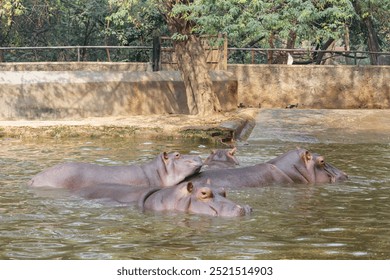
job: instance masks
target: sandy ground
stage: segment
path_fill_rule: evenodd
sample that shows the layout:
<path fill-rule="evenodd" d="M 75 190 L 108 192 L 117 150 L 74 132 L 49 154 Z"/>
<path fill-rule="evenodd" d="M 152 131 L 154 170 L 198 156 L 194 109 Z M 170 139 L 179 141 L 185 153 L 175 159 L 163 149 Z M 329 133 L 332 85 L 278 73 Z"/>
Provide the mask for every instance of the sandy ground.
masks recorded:
<path fill-rule="evenodd" d="M 160 137 L 168 137 L 181 135 L 186 131 L 205 131 L 220 127 L 223 124 L 232 120 L 237 120 L 254 119 L 257 115 L 260 109 L 241 109 L 233 112 L 215 115 L 208 117 L 201 117 L 189 115 L 170 114 L 164 115 L 131 116 L 113 117 L 91 118 L 68 120 L 12 120 L 0 121 L 0 137 L 21 138 L 52 137 L 130 137 L 144 135 Z"/>

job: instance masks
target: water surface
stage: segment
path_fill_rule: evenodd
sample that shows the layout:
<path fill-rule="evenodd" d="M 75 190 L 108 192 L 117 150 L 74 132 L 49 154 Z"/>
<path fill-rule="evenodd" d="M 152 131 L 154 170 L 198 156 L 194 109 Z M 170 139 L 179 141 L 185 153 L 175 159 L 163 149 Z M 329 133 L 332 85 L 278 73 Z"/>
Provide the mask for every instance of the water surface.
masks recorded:
<path fill-rule="evenodd" d="M 346 183 L 312 186 L 278 186 L 230 191 L 227 197 L 238 202 L 251 205 L 255 212 L 250 216 L 239 218 L 223 218 L 177 213 L 142 213 L 135 208 L 96 200 L 87 200 L 71 195 L 65 190 L 41 189 L 28 189 L 26 183 L 32 176 L 45 168 L 64 161 L 83 161 L 106 165 L 139 164 L 150 160 L 162 151 L 178 151 L 184 153 L 198 154 L 204 159 L 216 144 L 190 139 L 153 140 L 149 139 L 117 139 L 107 140 L 83 139 L 22 141 L 9 139 L 0 139 L 0 259 L 390 259 L 390 138 L 387 132 L 339 128 L 321 124 L 322 119 L 332 119 L 332 111 L 266 110 L 259 114 L 257 126 L 247 142 L 238 143 L 238 157 L 242 166 L 263 162 L 291 149 L 302 147 L 324 155 L 328 161 L 348 173 L 350 177 Z"/>

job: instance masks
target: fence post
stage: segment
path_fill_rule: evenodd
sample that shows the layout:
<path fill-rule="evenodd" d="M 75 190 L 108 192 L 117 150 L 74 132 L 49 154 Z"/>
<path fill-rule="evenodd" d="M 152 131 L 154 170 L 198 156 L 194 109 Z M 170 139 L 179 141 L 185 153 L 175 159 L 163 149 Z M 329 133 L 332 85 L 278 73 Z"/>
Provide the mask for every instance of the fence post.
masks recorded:
<path fill-rule="evenodd" d="M 80 56 L 81 58 L 80 51 L 80 46 L 77 46 L 77 61 L 80 62 Z"/>
<path fill-rule="evenodd" d="M 220 55 L 218 65 L 219 63 L 219 70 L 227 70 L 228 52 L 228 47 L 227 36 L 228 35 L 219 33 L 218 36 L 218 37 L 223 39 L 222 55 Z"/>
<path fill-rule="evenodd" d="M 152 60 L 152 65 L 153 71 L 159 71 L 160 69 L 160 65 L 161 47 L 161 38 L 159 37 L 154 37 L 153 40 Z"/>

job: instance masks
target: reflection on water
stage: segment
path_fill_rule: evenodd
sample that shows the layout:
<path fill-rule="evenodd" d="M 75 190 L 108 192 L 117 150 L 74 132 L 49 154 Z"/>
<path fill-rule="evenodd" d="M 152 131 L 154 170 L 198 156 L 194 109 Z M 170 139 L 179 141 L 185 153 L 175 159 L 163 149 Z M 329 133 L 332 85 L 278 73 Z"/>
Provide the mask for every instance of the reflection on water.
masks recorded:
<path fill-rule="evenodd" d="M 248 165 L 268 160 L 290 149 L 301 146 L 325 155 L 327 160 L 350 175 L 350 179 L 343 184 L 314 186 L 271 187 L 230 191 L 227 196 L 238 202 L 251 205 L 255 212 L 250 216 L 239 218 L 217 218 L 176 213 L 141 213 L 135 208 L 93 200 L 86 200 L 69 195 L 65 190 L 41 189 L 28 189 L 25 184 L 33 175 L 45 168 L 64 161 L 83 161 L 111 165 L 146 162 L 162 151 L 176 150 L 185 153 L 196 153 L 205 159 L 211 148 L 216 148 L 212 144 L 186 139 L 172 139 L 168 141 L 157 141 L 149 139 L 117 140 L 69 140 L 26 142 L 4 139 L 0 141 L 0 259 L 386 259 L 390 258 L 390 162 L 389 134 L 376 132 L 374 139 L 371 133 L 348 131 L 307 123 L 308 118 L 321 119 L 319 113 L 330 119 L 332 111 L 298 111 L 272 110 L 259 115 L 259 122 L 247 143 L 238 143 L 238 156 L 242 165 Z"/>

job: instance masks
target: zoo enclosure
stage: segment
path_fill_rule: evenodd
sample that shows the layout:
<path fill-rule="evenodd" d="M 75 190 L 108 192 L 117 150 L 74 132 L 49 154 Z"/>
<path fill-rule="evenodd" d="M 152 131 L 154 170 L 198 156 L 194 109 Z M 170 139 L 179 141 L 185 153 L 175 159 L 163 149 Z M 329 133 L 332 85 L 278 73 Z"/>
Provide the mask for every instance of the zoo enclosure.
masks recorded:
<path fill-rule="evenodd" d="M 171 40 L 165 36 L 154 41 L 153 46 L 53 46 L 31 47 L 0 47 L 0 57 L 2 57 L 4 62 L 48 62 L 52 61 L 61 62 L 105 61 L 112 62 L 151 62 L 154 71 L 163 70 L 173 70 L 177 69 L 177 64 Z M 287 64 L 288 60 L 288 55 L 290 55 L 294 64 L 327 64 L 352 65 L 370 65 L 370 55 L 374 55 L 378 57 L 381 65 L 390 65 L 390 52 L 375 52 L 351 50 L 343 50 L 339 49 L 331 50 L 293 49 L 271 48 L 241 48 L 227 47 L 226 38 L 223 44 L 214 46 L 205 43 L 206 54 L 208 63 L 212 69 L 226 70 L 227 64 Z"/>

